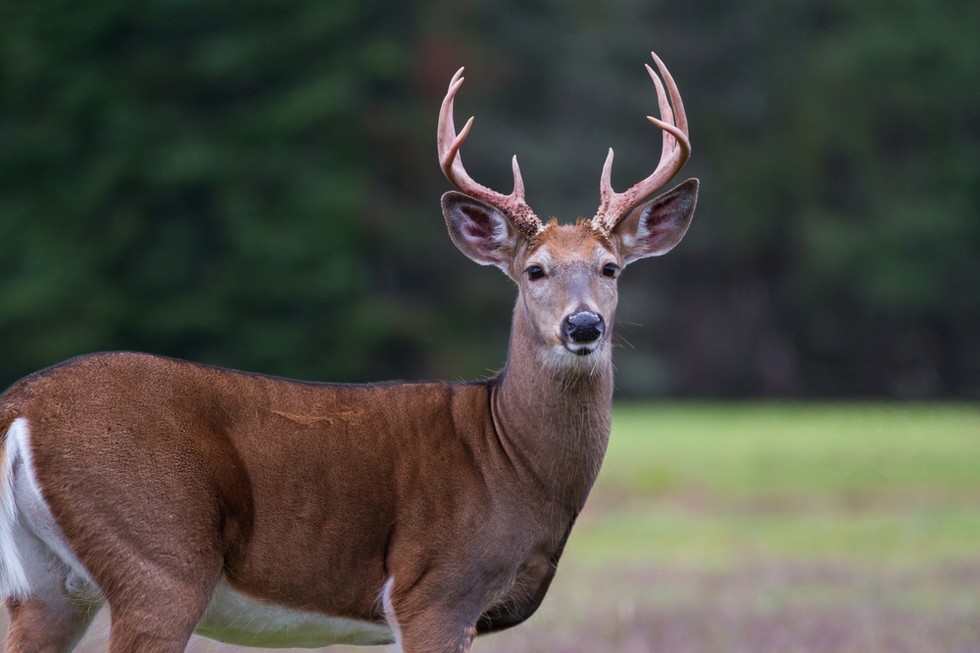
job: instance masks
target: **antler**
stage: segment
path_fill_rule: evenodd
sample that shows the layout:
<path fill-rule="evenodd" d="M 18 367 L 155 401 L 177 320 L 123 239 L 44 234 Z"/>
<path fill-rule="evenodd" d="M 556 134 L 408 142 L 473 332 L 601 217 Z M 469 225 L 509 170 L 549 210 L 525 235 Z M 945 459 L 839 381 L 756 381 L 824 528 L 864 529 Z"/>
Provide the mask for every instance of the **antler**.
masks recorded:
<path fill-rule="evenodd" d="M 645 66 L 657 90 L 661 119 L 647 116 L 648 120 L 663 131 L 663 143 L 660 161 L 655 171 L 649 176 L 622 193 L 616 193 L 611 186 L 611 172 L 614 154 L 611 147 L 601 174 L 600 207 L 592 222 L 597 229 L 607 234 L 638 204 L 661 188 L 680 170 L 691 155 L 687 120 L 680 94 L 674 81 L 666 67 L 657 55 L 650 52 L 669 91 L 670 101 L 666 97 L 664 85 L 649 64 Z"/>
<path fill-rule="evenodd" d="M 514 188 L 510 195 L 503 195 L 476 182 L 467 173 L 462 163 L 459 151 L 472 126 L 474 118 L 470 117 L 459 134 L 456 133 L 453 116 L 454 97 L 465 79 L 461 76 L 464 69 L 460 68 L 450 82 L 449 89 L 441 107 L 437 131 L 437 143 L 441 167 L 448 180 L 460 191 L 473 198 L 497 209 L 506 215 L 515 228 L 527 238 L 533 240 L 543 226 L 540 220 L 526 202 L 524 198 L 524 187 L 516 156 L 512 160 Z"/>

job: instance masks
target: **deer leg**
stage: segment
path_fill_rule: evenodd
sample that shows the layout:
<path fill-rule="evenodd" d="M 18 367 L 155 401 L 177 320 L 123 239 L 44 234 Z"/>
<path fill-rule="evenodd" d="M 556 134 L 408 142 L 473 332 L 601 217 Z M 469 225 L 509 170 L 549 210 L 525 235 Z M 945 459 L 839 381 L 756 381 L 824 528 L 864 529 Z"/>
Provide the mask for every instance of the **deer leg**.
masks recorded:
<path fill-rule="evenodd" d="M 186 648 L 194 628 L 193 623 L 189 626 L 185 623 L 172 631 L 168 623 L 157 619 L 148 619 L 133 612 L 113 616 L 108 653 L 182 653 Z"/>
<path fill-rule="evenodd" d="M 150 583 L 142 583 L 137 587 L 128 587 L 116 593 L 110 593 L 111 624 L 110 628 L 109 653 L 179 653 L 184 651 L 192 634 L 208 605 L 220 571 L 220 566 L 206 576 L 202 574 L 202 582 L 196 585 L 161 582 L 159 578 Z"/>
<path fill-rule="evenodd" d="M 171 559 L 163 559 L 153 556 L 133 559 L 139 563 L 124 573 L 105 578 L 104 586 L 111 613 L 109 653 L 179 653 L 184 651 L 192 634 L 209 604 L 223 569 L 223 558 L 216 550 L 207 554 Z"/>
<path fill-rule="evenodd" d="M 399 624 L 399 641 L 402 653 L 469 653 L 476 633 L 475 626 L 454 619 L 441 610 L 433 610 L 417 614 Z"/>
<path fill-rule="evenodd" d="M 214 537 L 203 524 L 192 524 L 171 535 L 178 544 L 167 547 L 156 547 L 140 542 L 133 546 L 119 546 L 119 540 L 108 540 L 106 550 L 118 563 L 93 569 L 93 574 L 107 599 L 110 610 L 110 624 L 109 653 L 180 653 L 184 651 L 192 634 L 210 602 L 224 567 L 224 557 Z M 149 533 L 158 533 L 157 529 L 149 529 Z"/>
<path fill-rule="evenodd" d="M 453 590 L 451 583 L 440 583 L 431 578 L 413 586 L 401 595 L 391 581 L 386 585 L 382 597 L 385 614 L 394 633 L 401 653 L 469 653 L 476 633 L 476 622 L 480 615 L 483 602 L 477 597 Z"/>
<path fill-rule="evenodd" d="M 63 595 L 52 597 L 43 597 L 34 596 L 24 599 L 8 599 L 6 603 L 10 618 L 5 650 L 9 653 L 41 652 L 45 653 L 66 652 L 72 650 L 85 631 L 101 605 L 98 601 L 75 601 Z"/>

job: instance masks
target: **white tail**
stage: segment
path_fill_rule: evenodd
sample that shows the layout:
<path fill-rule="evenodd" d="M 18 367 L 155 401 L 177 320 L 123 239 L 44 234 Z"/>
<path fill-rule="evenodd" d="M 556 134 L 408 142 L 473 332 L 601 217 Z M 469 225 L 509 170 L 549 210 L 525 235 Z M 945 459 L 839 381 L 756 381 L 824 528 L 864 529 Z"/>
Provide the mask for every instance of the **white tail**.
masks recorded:
<path fill-rule="evenodd" d="M 10 426 L 6 435 L 5 455 L 0 460 L 0 596 L 6 597 L 23 598 L 29 594 L 29 582 L 23 564 L 16 534 L 20 523 L 20 517 L 14 495 L 14 465 L 18 464 L 22 455 L 21 450 L 26 424 L 23 419 L 17 419 Z"/>
<path fill-rule="evenodd" d="M 445 193 L 441 202 L 451 239 L 472 261 L 501 268 L 518 286 L 506 367 L 491 380 L 470 383 L 312 384 L 209 367 L 145 354 L 111 353 L 80 357 L 22 379 L 0 398 L 0 581 L 11 617 L 7 652 L 71 649 L 103 601 L 111 608 L 110 651 L 183 651 L 192 632 L 243 645 L 315 647 L 334 643 L 393 644 L 406 653 L 461 653 L 469 650 L 474 636 L 520 624 L 536 610 L 549 586 L 567 537 L 597 475 L 609 436 L 612 390 L 611 340 L 619 273 L 631 261 L 665 253 L 681 239 L 693 215 L 698 181 L 689 180 L 668 193 L 643 202 L 674 174 L 689 152 L 684 114 L 675 85 L 658 59 L 678 119 L 676 125 L 658 78 L 665 161 L 652 176 L 623 195 L 613 194 L 605 171 L 601 215 L 572 225 L 542 224 L 524 201 L 523 184 L 515 162 L 515 191 L 506 196 L 479 185 L 465 173 L 458 152 L 472 122 L 458 136 L 452 124 L 452 103 L 462 79 L 454 78 L 441 112 L 438 139 L 441 167 L 460 192 Z"/>

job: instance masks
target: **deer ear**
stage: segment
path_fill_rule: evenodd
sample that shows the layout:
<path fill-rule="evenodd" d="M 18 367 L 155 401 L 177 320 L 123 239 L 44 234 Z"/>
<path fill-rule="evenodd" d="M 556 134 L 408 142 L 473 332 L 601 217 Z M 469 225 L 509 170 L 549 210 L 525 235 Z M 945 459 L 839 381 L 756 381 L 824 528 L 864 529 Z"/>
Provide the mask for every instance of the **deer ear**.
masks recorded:
<path fill-rule="evenodd" d="M 614 228 L 613 233 L 619 237 L 621 245 L 621 254 L 626 264 L 642 258 L 663 255 L 677 245 L 686 233 L 695 209 L 699 184 L 698 179 L 689 179 L 668 192 L 636 207 Z"/>
<path fill-rule="evenodd" d="M 472 260 L 482 265 L 494 265 L 506 271 L 516 247 L 518 235 L 506 217 L 497 210 L 458 192 L 450 191 L 442 196 L 441 203 L 444 217 L 452 240 L 459 250 Z"/>

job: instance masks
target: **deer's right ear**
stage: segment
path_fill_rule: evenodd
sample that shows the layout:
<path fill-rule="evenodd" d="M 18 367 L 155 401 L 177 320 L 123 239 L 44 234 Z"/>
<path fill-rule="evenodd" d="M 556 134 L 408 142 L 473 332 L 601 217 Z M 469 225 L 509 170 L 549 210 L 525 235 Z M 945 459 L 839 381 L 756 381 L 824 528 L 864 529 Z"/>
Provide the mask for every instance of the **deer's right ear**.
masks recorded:
<path fill-rule="evenodd" d="M 442 196 L 441 203 L 444 217 L 452 240 L 459 250 L 472 260 L 482 265 L 495 265 L 506 272 L 517 245 L 518 234 L 505 216 L 492 207 L 477 201 L 462 193 L 451 191 Z"/>

